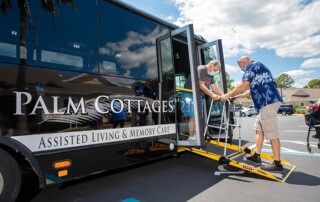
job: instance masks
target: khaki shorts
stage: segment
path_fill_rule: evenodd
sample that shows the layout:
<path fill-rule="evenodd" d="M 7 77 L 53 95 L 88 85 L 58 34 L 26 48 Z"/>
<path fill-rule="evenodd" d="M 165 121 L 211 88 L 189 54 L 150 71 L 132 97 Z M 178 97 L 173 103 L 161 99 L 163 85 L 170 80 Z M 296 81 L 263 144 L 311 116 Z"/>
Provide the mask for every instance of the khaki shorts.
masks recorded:
<path fill-rule="evenodd" d="M 276 102 L 268 105 L 264 107 L 259 110 L 259 114 L 256 119 L 256 121 L 254 127 L 255 130 L 262 131 L 266 139 L 269 140 L 275 139 L 279 138 L 279 134 L 278 123 L 277 113 L 281 103 L 280 102 Z"/>

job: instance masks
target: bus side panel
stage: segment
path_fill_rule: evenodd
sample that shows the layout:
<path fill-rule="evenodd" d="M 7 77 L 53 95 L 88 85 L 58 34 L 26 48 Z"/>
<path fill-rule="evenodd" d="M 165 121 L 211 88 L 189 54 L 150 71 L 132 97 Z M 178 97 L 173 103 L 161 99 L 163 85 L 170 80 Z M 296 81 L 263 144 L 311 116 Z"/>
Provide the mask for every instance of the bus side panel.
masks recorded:
<path fill-rule="evenodd" d="M 164 157 L 172 154 L 167 145 L 161 145 L 157 144 L 151 147 L 151 140 L 147 141 L 143 141 L 120 144 L 89 148 L 85 149 L 79 149 L 71 151 L 41 155 L 36 156 L 44 171 L 47 184 L 62 182 L 76 178 L 83 177 L 93 173 L 112 170 L 132 165 Z M 55 168 L 55 163 L 63 162 L 68 161 L 72 162 L 69 166 L 60 168 Z"/>
<path fill-rule="evenodd" d="M 155 148 L 149 148 L 150 141 L 159 137 L 150 137 L 147 141 L 136 138 L 111 143 L 106 141 L 104 145 L 76 145 L 77 137 L 84 131 L 112 131 L 116 127 L 128 128 L 154 126 L 161 124 L 175 124 L 174 87 L 172 66 L 167 67 L 168 71 L 163 73 L 168 78 L 168 82 L 161 84 L 158 79 L 156 48 L 156 38 L 170 31 L 169 27 L 150 18 L 103 0 L 89 2 L 74 0 L 75 6 L 60 4 L 55 5 L 58 12 L 54 14 L 44 8 L 36 1 L 27 1 L 28 10 L 32 12 L 32 16 L 13 3 L 8 12 L 0 13 L 0 135 L 15 139 L 26 145 L 33 143 L 34 138 L 39 137 L 36 147 L 32 149 L 26 146 L 37 156 L 47 178 L 54 182 L 60 180 L 58 170 L 53 168 L 53 163 L 59 160 L 70 159 L 71 163 L 67 175 L 62 172 L 61 176 L 70 179 L 90 174 L 152 159 L 159 156 L 168 154 L 162 145 Z M 174 135 L 168 139 L 175 139 Z M 160 85 L 166 86 L 159 89 Z M 159 97 L 162 93 L 161 102 Z"/>
<path fill-rule="evenodd" d="M 117 86 L 110 82 L 104 77 L 96 75 L 91 75 L 73 72 L 73 77 L 66 71 L 60 71 L 30 67 L 25 67 L 26 88 L 22 91 L 17 91 L 16 84 L 19 67 L 14 65 L 5 65 L 0 68 L 0 77 L 2 82 L 6 84 L 9 88 L 1 92 L 1 98 L 0 115 L 2 120 L 1 125 L 2 135 L 9 137 L 14 138 L 23 143 L 33 152 L 50 151 L 54 149 L 67 149 L 74 146 L 85 146 L 89 147 L 93 145 L 92 141 L 98 142 L 98 139 L 108 138 L 99 133 L 114 133 L 126 131 L 129 135 L 137 128 L 149 127 L 156 128 L 158 113 L 152 112 L 139 112 L 144 106 L 142 101 L 141 106 L 135 105 L 137 100 L 144 100 L 144 96 L 136 96 L 135 90 L 121 86 Z M 129 140 L 123 139 L 119 146 L 111 145 L 104 146 L 100 148 L 96 146 L 92 149 L 82 149 L 78 151 L 76 147 L 73 152 L 67 152 L 51 155 L 40 155 L 36 156 L 47 174 L 52 175 L 57 172 L 51 167 L 56 160 L 71 159 L 74 170 L 80 169 L 80 171 L 74 171 L 68 177 L 72 178 L 86 173 L 96 172 L 107 169 L 111 169 L 142 161 L 140 157 L 144 160 L 149 159 L 155 154 L 162 154 L 161 150 L 147 154 L 132 156 L 125 152 L 134 152 L 133 149 L 148 149 L 149 142 L 121 144 L 124 142 L 137 142 L 139 138 L 134 137 Z M 126 110 L 126 117 L 124 121 L 124 128 L 113 128 L 113 122 L 110 103 L 114 99 L 120 101 L 131 98 L 132 107 L 128 109 L 128 102 L 123 101 L 123 109 Z M 89 142 L 90 137 L 92 143 L 83 145 L 83 134 L 86 134 L 85 143 Z M 104 111 L 110 110 L 110 113 L 97 113 L 97 109 Z M 27 144 L 30 141 L 35 144 L 34 148 L 30 148 Z M 90 134 L 97 130 L 96 138 L 92 138 Z M 100 101 L 98 105 L 94 106 L 97 99 Z M 98 80 L 96 84 L 91 84 L 92 81 Z M 117 92 L 125 93 L 127 95 L 122 95 Z M 40 83 L 45 84 L 44 87 L 39 85 Z M 78 109 L 78 114 L 73 112 Z M 72 79 L 72 83 L 67 81 Z M 104 143 L 109 143 L 106 139 Z M 136 151 L 140 154 L 142 151 Z M 99 84 L 100 81 L 103 85 Z"/>

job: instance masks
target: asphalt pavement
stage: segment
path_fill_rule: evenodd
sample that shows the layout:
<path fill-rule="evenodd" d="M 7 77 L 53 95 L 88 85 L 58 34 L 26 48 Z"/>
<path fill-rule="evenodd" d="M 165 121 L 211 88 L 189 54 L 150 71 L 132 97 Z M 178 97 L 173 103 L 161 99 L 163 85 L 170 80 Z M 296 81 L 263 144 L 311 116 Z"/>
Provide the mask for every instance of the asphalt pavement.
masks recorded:
<path fill-rule="evenodd" d="M 184 153 L 178 158 L 168 158 L 148 164 L 115 172 L 96 175 L 91 177 L 59 185 L 50 186 L 46 189 L 35 195 L 34 193 L 20 197 L 20 201 L 46 202 L 57 201 L 61 202 L 68 201 L 88 201 L 92 202 L 99 201 L 123 201 L 127 202 L 148 201 L 156 202 L 157 201 L 175 202 L 190 201 L 244 201 L 248 202 L 253 201 L 319 201 L 320 191 L 320 149 L 317 148 L 318 140 L 311 137 L 311 143 L 312 153 L 308 153 L 306 145 L 307 128 L 304 122 L 303 116 L 286 116 L 278 115 L 282 144 L 281 157 L 297 166 L 295 170 L 284 183 L 278 182 L 247 172 L 243 173 L 225 174 L 217 175 L 219 166 L 218 162 L 201 157 L 191 153 Z M 241 119 L 241 134 L 244 145 L 249 147 L 254 148 L 255 144 L 255 136 L 253 128 L 253 124 L 256 116 L 246 117 Z M 266 142 L 262 151 L 271 154 L 271 146 Z"/>

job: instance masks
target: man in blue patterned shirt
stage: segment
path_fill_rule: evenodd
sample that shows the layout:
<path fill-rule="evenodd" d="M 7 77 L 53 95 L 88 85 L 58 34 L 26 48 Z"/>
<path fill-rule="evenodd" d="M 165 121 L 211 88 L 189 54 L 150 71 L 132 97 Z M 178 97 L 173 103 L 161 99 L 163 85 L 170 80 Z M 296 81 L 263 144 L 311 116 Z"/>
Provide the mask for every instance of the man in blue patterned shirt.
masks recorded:
<path fill-rule="evenodd" d="M 261 169 L 274 172 L 283 172 L 283 166 L 280 160 L 280 151 L 281 145 L 279 135 L 277 113 L 278 110 L 282 101 L 273 77 L 269 69 L 262 63 L 253 61 L 247 56 L 243 56 L 238 61 L 239 66 L 244 73 L 241 83 L 230 92 L 222 96 L 221 99 L 225 100 L 245 90 L 249 87 L 250 89 L 241 94 L 232 98 L 243 98 L 251 95 L 256 109 L 259 111 L 254 127 L 256 131 L 256 150 L 254 156 L 245 157 L 245 160 L 252 162 L 258 165 L 261 165 L 261 160 L 260 155 L 263 144 L 264 138 L 270 140 L 274 157 L 274 164 L 261 166 Z"/>

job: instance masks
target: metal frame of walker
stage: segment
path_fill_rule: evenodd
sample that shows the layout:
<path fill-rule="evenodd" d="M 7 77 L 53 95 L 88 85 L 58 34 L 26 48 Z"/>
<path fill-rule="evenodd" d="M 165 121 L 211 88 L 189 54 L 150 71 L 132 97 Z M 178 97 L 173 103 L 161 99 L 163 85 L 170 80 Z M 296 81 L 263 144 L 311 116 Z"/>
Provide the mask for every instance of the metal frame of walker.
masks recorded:
<path fill-rule="evenodd" d="M 223 104 L 221 117 L 220 126 L 215 125 L 211 125 L 209 124 L 210 120 L 210 112 L 211 112 L 214 100 L 211 100 L 211 101 L 206 122 L 206 126 L 204 132 L 204 138 L 208 132 L 208 128 L 214 128 L 219 129 L 218 140 L 217 139 L 217 144 L 218 146 L 221 138 L 222 129 L 223 130 L 225 131 L 224 152 L 223 156 L 226 156 L 227 149 L 227 145 L 229 133 L 229 127 L 238 127 L 238 152 L 242 152 L 241 151 L 241 107 L 239 113 L 239 117 L 237 119 L 236 124 L 231 124 L 230 121 L 231 112 L 235 110 L 229 99 L 223 101 Z M 240 107 L 243 105 L 242 104 L 240 100 L 238 100 Z M 225 109 L 228 107 L 228 110 Z"/>

